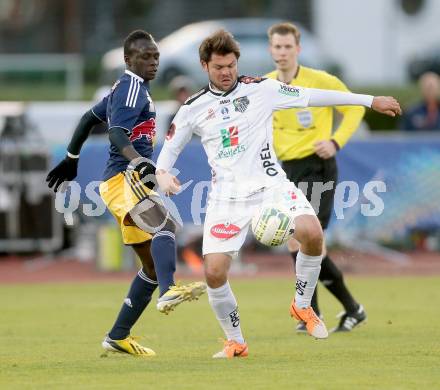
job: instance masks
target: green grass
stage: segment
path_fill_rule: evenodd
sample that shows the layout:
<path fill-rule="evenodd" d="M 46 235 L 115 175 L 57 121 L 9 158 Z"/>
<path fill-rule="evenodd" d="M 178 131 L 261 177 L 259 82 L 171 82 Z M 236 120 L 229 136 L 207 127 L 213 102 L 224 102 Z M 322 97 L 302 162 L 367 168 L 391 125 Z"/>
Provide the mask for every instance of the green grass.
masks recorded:
<path fill-rule="evenodd" d="M 292 285 L 288 280 L 231 281 L 240 306 L 242 326 L 250 348 L 250 358 L 221 361 L 211 359 L 211 355 L 220 349 L 217 339 L 222 335 L 205 297 L 195 303 L 184 304 L 168 317 L 149 307 L 135 328 L 133 334 L 145 336 L 143 343 L 157 351 L 158 357 L 148 359 L 112 354 L 103 358 L 100 342 L 114 319 L 129 283 L 65 284 L 0 286 L 0 389 L 111 389 L 115 388 L 146 389 L 238 389 L 407 389 L 438 388 L 440 381 L 440 319 L 438 304 L 440 299 L 439 278 L 414 278 L 364 278 L 348 279 L 353 291 L 367 309 L 370 323 L 350 334 L 332 335 L 328 340 L 320 341 L 293 332 L 294 323 L 287 314 Z M 336 325 L 334 316 L 340 309 L 336 301 L 321 287 L 320 299 L 328 327 Z"/>

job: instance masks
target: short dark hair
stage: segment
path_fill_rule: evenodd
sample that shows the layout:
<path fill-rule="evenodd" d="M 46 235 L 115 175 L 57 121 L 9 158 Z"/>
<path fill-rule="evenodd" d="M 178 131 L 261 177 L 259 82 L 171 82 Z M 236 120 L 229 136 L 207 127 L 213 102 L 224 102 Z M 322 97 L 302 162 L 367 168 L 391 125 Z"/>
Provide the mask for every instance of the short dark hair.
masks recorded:
<path fill-rule="evenodd" d="M 133 31 L 128 35 L 124 41 L 124 56 L 130 56 L 132 53 L 132 44 L 138 40 L 146 40 L 150 42 L 154 42 L 154 39 L 151 34 L 143 30 L 136 30 L 134 31 Z"/>
<path fill-rule="evenodd" d="M 269 40 L 270 42 L 274 34 L 285 35 L 291 34 L 294 36 L 296 44 L 299 44 L 301 35 L 299 30 L 297 26 L 292 23 L 288 22 L 283 22 L 271 26 L 268 30 L 268 34 Z"/>
<path fill-rule="evenodd" d="M 199 56 L 201 61 L 208 63 L 210 60 L 213 53 L 221 55 L 226 55 L 230 53 L 234 53 L 237 59 L 240 57 L 240 51 L 238 42 L 236 41 L 231 33 L 222 29 L 217 31 L 205 39 L 204 39 L 199 48 Z"/>

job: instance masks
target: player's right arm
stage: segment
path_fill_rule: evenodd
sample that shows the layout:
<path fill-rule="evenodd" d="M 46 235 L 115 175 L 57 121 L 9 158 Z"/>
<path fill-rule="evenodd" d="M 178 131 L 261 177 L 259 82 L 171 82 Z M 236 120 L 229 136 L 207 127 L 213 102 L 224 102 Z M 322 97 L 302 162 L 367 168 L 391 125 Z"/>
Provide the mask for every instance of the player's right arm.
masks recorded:
<path fill-rule="evenodd" d="M 99 123 L 106 121 L 106 111 L 108 95 L 97 104 L 83 115 L 77 125 L 67 148 L 67 153 L 64 159 L 48 173 L 46 180 L 48 183 L 49 188 L 53 188 L 56 193 L 60 185 L 65 181 L 72 181 L 77 175 L 77 170 L 80 152 L 83 144 L 87 139 L 93 127 Z"/>
<path fill-rule="evenodd" d="M 182 105 L 171 124 L 161 151 L 157 159 L 156 172 L 156 178 L 160 189 L 167 194 L 174 194 L 178 192 L 180 188 L 178 180 L 169 172 L 174 165 L 179 155 L 185 146 L 191 139 L 193 132 L 193 127 L 191 123 L 190 105 Z"/>

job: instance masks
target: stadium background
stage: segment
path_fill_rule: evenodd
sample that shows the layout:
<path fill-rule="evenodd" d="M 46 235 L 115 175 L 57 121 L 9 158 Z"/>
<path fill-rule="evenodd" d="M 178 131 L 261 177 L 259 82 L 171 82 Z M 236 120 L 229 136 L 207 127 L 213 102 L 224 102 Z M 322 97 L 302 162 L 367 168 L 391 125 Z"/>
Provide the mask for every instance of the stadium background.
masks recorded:
<path fill-rule="evenodd" d="M 440 71 L 439 64 L 432 60 L 438 52 L 440 4 L 434 0 L 373 0 L 365 3 L 346 0 L 251 0 L 234 1 L 120 0 L 87 2 L 71 0 L 1 0 L 0 5 L 0 231 L 0 341 L 0 384 L 2 388 L 75 387 L 74 376 L 86 388 L 123 386 L 116 373 L 131 369 L 136 379 L 143 380 L 143 364 L 117 360 L 103 367 L 97 360 L 101 334 L 117 309 L 137 262 L 120 243 L 118 230 L 108 214 L 91 218 L 82 212 L 84 204 L 92 203 L 83 190 L 89 182 L 100 179 L 108 142 L 105 134 L 97 134 L 83 147 L 78 182 L 83 191 L 77 211 L 73 212 L 73 225 L 66 224 L 65 216 L 55 210 L 55 198 L 45 186 L 44 179 L 48 169 L 63 156 L 68 139 L 80 115 L 95 101 L 112 77 L 102 61 L 107 52 L 120 46 L 123 38 L 131 29 L 142 28 L 151 32 L 158 41 L 189 23 L 226 18 L 280 18 L 295 21 L 310 32 L 311 42 L 325 54 L 323 66 L 341 76 L 356 91 L 375 94 L 393 94 L 406 108 L 421 97 L 415 79 L 424 70 Z M 297 339 L 289 319 L 284 316 L 293 287 L 287 276 L 292 274 L 292 264 L 284 248 L 268 251 L 250 239 L 233 270 L 239 295 L 243 295 L 243 311 L 257 355 L 271 369 L 272 375 L 265 376 L 257 358 L 245 366 L 219 367 L 219 376 L 213 373 L 206 345 L 217 335 L 206 301 L 165 322 L 153 313 L 150 325 L 146 318 L 138 325 L 139 334 L 148 334 L 153 343 L 160 344 L 162 333 L 150 333 L 152 325 L 180 335 L 175 343 L 163 342 L 164 358 L 148 368 L 149 381 L 160 370 L 163 374 L 154 388 L 171 388 L 173 374 L 180 388 L 203 388 L 198 381 L 186 374 L 192 369 L 181 361 L 183 356 L 192 356 L 202 381 L 211 379 L 212 388 L 224 387 L 228 381 L 222 375 L 243 375 L 242 383 L 258 388 L 288 388 L 290 378 L 306 388 L 414 388 L 439 386 L 440 378 L 434 362 L 440 358 L 439 311 L 435 308 L 440 270 L 440 131 L 427 134 L 402 132 L 397 121 L 367 113 L 363 127 L 338 156 L 341 182 L 355 182 L 361 191 L 369 180 L 382 180 L 388 191 L 379 194 L 384 203 L 384 212 L 378 217 L 364 217 L 360 206 L 369 202 L 362 196 L 351 205 L 348 186 L 341 199 L 344 219 L 333 218 L 327 237 L 334 259 L 347 274 L 350 286 L 367 308 L 371 323 L 346 339 L 339 337 L 317 351 L 310 340 Z M 201 277 L 201 265 L 190 253 L 197 254 L 206 188 L 198 201 L 202 212 L 190 213 L 195 186 L 211 179 L 200 144 L 195 140 L 188 145 L 178 163 L 182 182 L 193 180 L 192 185 L 174 200 L 184 223 L 180 238 L 178 274 L 183 278 Z M 158 151 L 170 116 L 176 107 L 168 82 L 153 83 L 153 96 L 158 104 Z M 208 329 L 195 350 L 184 339 L 185 332 L 199 338 L 192 324 L 195 318 Z M 311 355 L 317 362 L 322 377 L 315 387 L 307 378 L 307 363 Z M 339 309 L 322 288 L 324 313 L 330 319 Z M 279 333 L 268 332 L 263 314 L 279 319 Z M 263 293 L 277 288 L 284 305 L 268 301 Z M 78 337 L 79 344 L 66 341 L 72 357 L 62 353 L 66 339 Z M 292 368 L 305 376 L 295 379 L 288 370 Z M 334 361 L 340 368 L 328 368 L 325 362 Z M 366 356 L 375 354 L 382 366 Z M 83 326 L 76 318 L 97 326 Z M 254 301 L 254 297 L 266 307 L 262 309 Z M 90 371 L 102 371 L 102 379 Z M 68 323 L 68 336 L 61 329 Z M 290 352 L 279 352 L 288 344 Z M 45 346 L 35 351 L 35 343 Z"/>

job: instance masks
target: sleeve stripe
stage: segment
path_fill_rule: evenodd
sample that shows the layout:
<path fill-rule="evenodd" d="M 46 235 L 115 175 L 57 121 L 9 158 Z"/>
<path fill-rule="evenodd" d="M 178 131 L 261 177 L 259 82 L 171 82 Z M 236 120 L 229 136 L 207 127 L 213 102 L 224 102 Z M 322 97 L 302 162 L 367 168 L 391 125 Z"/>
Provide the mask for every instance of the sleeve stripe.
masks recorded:
<path fill-rule="evenodd" d="M 130 83 L 125 105 L 128 107 L 132 107 L 133 109 L 136 105 L 137 99 L 139 93 L 140 87 L 140 81 L 132 77 L 131 76 Z"/>
<path fill-rule="evenodd" d="M 128 106 L 129 106 L 129 101 L 132 90 L 133 83 L 133 79 L 131 76 L 130 81 L 130 85 L 125 105 Z"/>
<path fill-rule="evenodd" d="M 132 95 L 130 107 L 135 107 L 136 105 L 138 95 L 140 88 L 140 82 L 137 80 L 135 80 L 135 87 Z"/>
<path fill-rule="evenodd" d="M 136 80 L 132 78 L 132 85 L 130 89 L 128 98 L 128 102 L 127 106 L 130 107 L 132 107 L 132 101 L 136 87 Z"/>
<path fill-rule="evenodd" d="M 133 87 L 131 91 L 130 92 L 130 96 L 128 104 L 129 107 L 133 107 L 133 100 L 136 93 L 137 84 L 135 79 L 133 79 Z"/>

